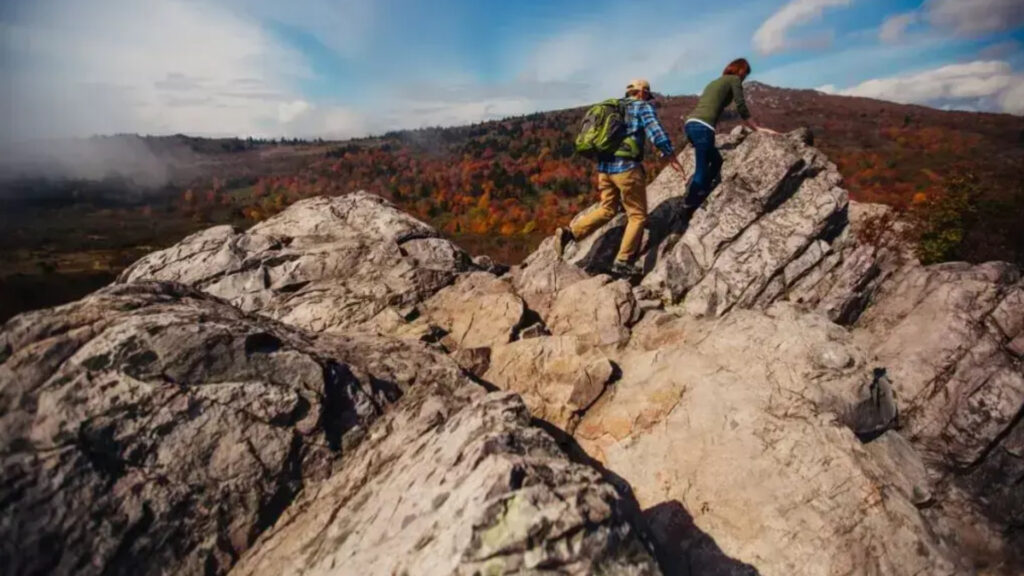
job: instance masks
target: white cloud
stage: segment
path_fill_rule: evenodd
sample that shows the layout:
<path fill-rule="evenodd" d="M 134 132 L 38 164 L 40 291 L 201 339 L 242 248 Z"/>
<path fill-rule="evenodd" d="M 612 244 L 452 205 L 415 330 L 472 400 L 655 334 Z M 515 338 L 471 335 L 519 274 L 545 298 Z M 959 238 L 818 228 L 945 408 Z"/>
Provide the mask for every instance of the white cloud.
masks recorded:
<path fill-rule="evenodd" d="M 0 92 L 0 108 L 11 111 L 0 139 L 20 140 L 128 132 L 159 134 L 182 132 L 192 134 L 277 136 L 292 132 L 297 119 L 313 110 L 295 87 L 313 74 L 303 56 L 266 31 L 262 24 L 223 5 L 182 0 L 103 0 L 87 3 L 62 0 L 34 4 L 22 18 L 2 30 L 0 49 L 19 65 L 10 69 L 10 89 Z M 325 122 L 347 122 L 322 126 L 322 131 L 347 132 L 352 122 L 348 116 L 319 112 Z"/>
<path fill-rule="evenodd" d="M 497 97 L 468 101 L 450 101 L 438 100 L 418 101 L 411 107 L 404 109 L 400 107 L 392 108 L 385 119 L 391 127 L 405 127 L 412 128 L 461 125 L 525 114 L 536 111 L 536 102 L 527 98 Z"/>
<path fill-rule="evenodd" d="M 600 36 L 590 29 L 575 29 L 541 42 L 535 49 L 535 54 L 544 56 L 535 59 L 532 63 L 532 70 L 537 80 L 542 82 L 555 81 L 560 81 L 585 71 L 591 66 L 594 50 L 600 50 L 599 42 Z"/>
<path fill-rule="evenodd" d="M 781 52 L 795 47 L 808 45 L 807 40 L 793 42 L 787 35 L 791 29 L 816 20 L 820 18 L 826 8 L 845 6 L 851 5 L 851 0 L 792 0 L 765 21 L 755 33 L 753 41 L 754 47 L 761 53 L 766 55 Z M 820 39 L 812 39 L 811 43 L 820 44 Z"/>
<path fill-rule="evenodd" d="M 302 99 L 289 102 L 283 102 L 278 105 L 278 117 L 280 122 L 286 124 L 304 113 L 308 112 L 312 108 L 310 104 Z"/>
<path fill-rule="evenodd" d="M 304 101 L 297 101 L 289 108 L 292 115 L 288 116 L 278 128 L 280 134 L 287 137 L 321 137 L 331 139 L 342 139 L 363 136 L 375 130 L 379 131 L 379 126 L 372 126 L 367 120 L 367 116 L 351 108 L 337 105 L 317 105 L 308 103 Z"/>
<path fill-rule="evenodd" d="M 1018 77 L 1018 82 L 1007 89 L 999 96 L 999 103 L 1005 112 L 1012 114 L 1024 116 L 1024 78 Z"/>
<path fill-rule="evenodd" d="M 746 31 L 756 23 L 756 15 L 744 9 L 719 13 L 700 20 L 693 20 L 683 33 L 670 22 L 654 22 L 646 32 L 642 43 L 629 34 L 609 35 L 604 28 L 587 24 L 571 25 L 548 39 L 512 52 L 522 55 L 519 60 L 508 64 L 520 71 L 520 82 L 536 84 L 572 84 L 575 88 L 570 95 L 575 99 L 567 104 L 579 105 L 584 102 L 622 95 L 630 79 L 640 77 L 648 79 L 656 92 L 675 93 L 683 86 L 699 86 L 718 75 L 729 61 L 743 55 L 736 52 L 736 47 L 742 43 Z M 606 19 L 613 20 L 628 16 L 612 14 Z"/>
<path fill-rule="evenodd" d="M 1014 40 L 1005 41 L 990 45 L 978 52 L 978 59 L 1003 59 L 1008 58 L 1016 54 L 1024 54 L 1024 44 Z"/>
<path fill-rule="evenodd" d="M 453 66 L 435 65 L 430 82 L 415 82 L 395 87 L 376 102 L 379 115 L 371 120 L 375 130 L 470 123 L 545 110 L 577 106 L 622 95 L 629 80 L 635 77 L 644 77 L 651 81 L 655 91 L 675 92 L 684 78 L 695 78 L 698 83 L 710 80 L 732 59 L 739 56 L 732 51 L 737 43 L 721 41 L 742 35 L 742 30 L 753 17 L 746 11 L 724 13 L 693 23 L 692 30 L 680 34 L 668 24 L 655 23 L 642 44 L 629 35 L 608 35 L 603 28 L 584 23 L 569 23 L 566 28 L 538 41 L 533 37 L 525 38 L 523 46 L 508 46 L 509 60 L 500 65 L 517 73 L 512 81 L 494 84 L 481 83 Z M 624 17 L 630 8 L 626 5 L 623 14 L 608 15 L 606 21 Z"/>
<path fill-rule="evenodd" d="M 962 36 L 973 36 L 1014 29 L 1024 24 L 1024 3 L 1020 0 L 927 0 L 923 7 L 927 20 L 934 26 L 951 30 L 956 34 Z"/>
<path fill-rule="evenodd" d="M 994 110 L 1017 114 L 1024 114 L 1024 75 L 1015 72 L 1008 63 L 1001 61 L 977 61 L 968 63 L 951 65 L 903 76 L 869 80 L 853 87 L 836 91 L 840 94 L 881 99 L 904 103 L 923 104 L 947 108 Z"/>
<path fill-rule="evenodd" d="M 397 87 L 377 101 L 377 113 L 369 120 L 375 133 L 393 129 L 459 125 L 530 113 L 538 110 L 564 108 L 585 102 L 590 86 L 584 83 L 568 81 L 540 81 L 525 77 L 511 82 L 492 85 L 477 83 L 454 72 L 449 80 L 413 83 Z M 447 74 L 439 74 L 439 78 L 448 78 Z"/>
<path fill-rule="evenodd" d="M 903 39 L 907 29 L 911 25 L 917 22 L 919 17 L 916 12 L 909 12 L 888 17 L 883 23 L 879 32 L 879 38 L 882 42 L 889 43 L 897 43 Z"/>

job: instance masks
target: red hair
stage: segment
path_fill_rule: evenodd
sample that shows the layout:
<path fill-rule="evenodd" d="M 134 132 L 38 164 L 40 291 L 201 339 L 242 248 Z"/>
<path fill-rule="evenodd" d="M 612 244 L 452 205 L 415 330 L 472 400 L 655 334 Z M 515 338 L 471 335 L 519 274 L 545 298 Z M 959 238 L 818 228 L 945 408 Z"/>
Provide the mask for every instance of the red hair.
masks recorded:
<path fill-rule="evenodd" d="M 723 72 L 723 75 L 733 75 L 737 76 L 744 75 L 750 75 L 751 71 L 751 67 L 748 61 L 744 58 L 740 58 L 730 62 Z"/>

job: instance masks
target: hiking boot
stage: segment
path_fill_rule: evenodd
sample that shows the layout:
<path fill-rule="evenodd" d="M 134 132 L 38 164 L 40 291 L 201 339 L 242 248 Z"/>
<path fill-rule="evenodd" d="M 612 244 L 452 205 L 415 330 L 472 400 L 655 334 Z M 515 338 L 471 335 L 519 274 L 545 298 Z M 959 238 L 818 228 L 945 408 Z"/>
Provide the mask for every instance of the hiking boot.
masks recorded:
<path fill-rule="evenodd" d="M 555 237 L 554 248 L 555 252 L 559 258 L 563 257 L 566 247 L 571 243 L 575 241 L 575 239 L 570 229 L 563 227 L 559 227 L 555 232 L 554 239 Z"/>
<path fill-rule="evenodd" d="M 643 275 L 643 270 L 633 265 L 623 261 L 616 260 L 610 268 L 609 273 L 613 276 L 621 278 L 635 278 Z"/>

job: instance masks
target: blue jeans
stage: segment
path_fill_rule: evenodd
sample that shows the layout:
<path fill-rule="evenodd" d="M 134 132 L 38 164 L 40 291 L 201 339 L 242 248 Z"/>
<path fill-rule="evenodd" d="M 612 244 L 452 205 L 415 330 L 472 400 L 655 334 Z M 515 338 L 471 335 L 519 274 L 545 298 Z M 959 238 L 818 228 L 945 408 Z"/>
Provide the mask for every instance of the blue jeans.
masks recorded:
<path fill-rule="evenodd" d="M 687 196 L 687 203 L 696 206 L 703 202 L 710 193 L 714 184 L 720 175 L 723 159 L 715 145 L 715 131 L 700 123 L 694 122 L 685 123 L 685 133 L 688 139 L 694 145 L 696 160 L 695 172 L 690 184 Z"/>

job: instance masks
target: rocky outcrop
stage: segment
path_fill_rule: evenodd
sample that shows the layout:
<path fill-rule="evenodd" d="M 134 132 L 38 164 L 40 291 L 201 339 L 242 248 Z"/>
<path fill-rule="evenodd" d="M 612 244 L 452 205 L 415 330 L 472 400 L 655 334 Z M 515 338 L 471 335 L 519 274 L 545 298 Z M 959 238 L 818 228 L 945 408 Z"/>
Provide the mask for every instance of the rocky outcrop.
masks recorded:
<path fill-rule="evenodd" d="M 454 281 L 457 274 L 472 268 L 468 255 L 425 224 L 405 214 L 377 196 L 361 192 L 338 198 L 315 198 L 297 202 L 286 211 L 242 233 L 224 225 L 195 234 L 170 248 L 145 257 L 120 274 L 119 283 L 148 280 L 181 282 L 227 300 L 246 312 L 257 312 L 298 327 L 318 332 L 337 332 L 365 324 L 389 307 L 413 307 Z"/>
<path fill-rule="evenodd" d="M 680 208 L 686 178 L 666 169 L 647 190 L 651 217 L 641 261 L 647 274 L 633 291 L 641 322 L 626 322 L 616 345 L 601 347 L 618 373 L 594 405 L 579 412 L 570 429 L 582 449 L 633 485 L 642 506 L 654 511 L 650 526 L 671 570 L 701 562 L 689 536 L 672 527 L 697 527 L 711 537 L 722 552 L 767 574 L 961 573 L 981 569 L 1013 573 L 1016 541 L 999 533 L 1023 520 L 1018 492 L 1024 369 L 1015 347 L 1021 332 L 1020 273 L 1003 264 L 920 266 L 900 241 L 900 224 L 888 208 L 849 202 L 836 169 L 799 133 L 780 137 L 736 131 L 719 139 L 726 165 L 721 183 L 701 208 L 689 215 Z M 572 248 L 560 262 L 546 243 L 514 272 L 516 287 L 528 288 L 547 327 L 593 317 L 588 299 L 561 297 L 585 287 L 576 270 L 600 271 L 612 258 L 624 224 L 620 217 Z M 863 420 L 862 410 L 880 410 L 869 388 L 875 368 L 886 368 L 891 389 L 888 411 L 867 418 L 880 427 L 859 439 L 853 432 Z M 554 302 L 574 303 L 555 315 Z M 692 167 L 692 151 L 680 159 Z M 659 299 L 665 311 L 647 303 Z"/>
<path fill-rule="evenodd" d="M 3 518 L 0 522 L 0 553 L 8 574 L 226 574 L 240 559 L 239 573 L 322 572 L 341 559 L 353 574 L 391 574 L 402 565 L 419 573 L 466 573 L 499 567 L 527 570 L 542 566 L 580 575 L 602 570 L 636 574 L 656 574 L 656 568 L 625 516 L 631 504 L 592 469 L 569 462 L 547 434 L 529 426 L 529 415 L 517 397 L 487 393 L 464 377 L 454 362 L 422 345 L 371 335 L 311 334 L 243 311 L 178 283 L 133 283 L 113 286 L 72 305 L 15 317 L 0 334 L 0 430 Z"/>
<path fill-rule="evenodd" d="M 893 225 L 888 208 L 850 203 L 837 169 L 823 154 L 808 144 L 807 134 L 798 131 L 782 138 L 738 129 L 718 139 L 725 161 L 721 183 L 700 209 L 690 214 L 682 206 L 688 177 L 666 169 L 648 188 L 649 232 L 640 260 L 646 271 L 642 284 L 644 291 L 670 304 L 682 303 L 690 314 L 717 317 L 736 307 L 762 309 L 779 300 L 791 300 L 822 311 L 833 320 L 847 325 L 855 320 L 878 284 L 907 257 L 886 230 Z M 625 222 L 621 215 L 589 238 L 567 251 L 567 261 L 589 271 L 605 269 L 615 255 Z M 543 293 L 552 294 L 577 279 L 556 262 L 547 244 L 528 259 L 517 273 L 517 286 L 544 286 Z M 685 168 L 693 167 L 693 152 L 690 148 L 679 157 Z"/>
<path fill-rule="evenodd" d="M 485 348 L 510 342 L 523 321 L 526 310 L 524 303 L 508 282 L 486 272 L 475 272 L 463 276 L 451 286 L 447 287 L 425 302 L 423 307 L 426 316 L 448 332 L 447 345 L 453 349 Z"/>
<path fill-rule="evenodd" d="M 900 242 L 900 224 L 888 208 L 849 202 L 836 169 L 801 132 L 780 136 L 740 131 L 718 137 L 725 159 L 722 183 L 696 212 L 682 210 L 686 176 L 665 170 L 647 190 L 651 215 L 637 285 L 600 274 L 616 252 L 624 223 L 619 217 L 557 259 L 548 241 L 512 270 L 467 255 L 425 225 L 370 194 L 305 200 L 246 232 L 216 227 L 135 263 L 115 285 L 74 305 L 15 318 L 0 332 L 0 379 L 4 558 L 15 573 L 124 572 L 141 558 L 154 559 L 143 572 L 431 574 L 519 573 L 622 574 L 1017 574 L 1023 568 L 1018 527 L 1024 522 L 1019 480 L 1024 474 L 1024 290 L 1019 269 L 1003 264 L 921 266 Z"/>
<path fill-rule="evenodd" d="M 429 353 L 384 366 L 384 372 L 369 369 L 390 346 L 377 342 L 338 342 L 333 356 L 319 354 L 316 343 L 278 324 L 256 321 L 230 306 L 180 285 L 133 284 L 115 287 L 60 309 L 19 316 L 6 326 L 1 339 L 11 354 L 0 367 L 5 512 L 2 539 L 12 573 L 124 573 L 145 562 L 155 574 L 170 566 L 180 573 L 225 572 L 261 531 L 270 525 L 304 485 L 328 475 L 332 461 L 347 442 L 359 435 L 402 390 L 394 375 L 407 381 L 414 374 L 404 362 L 428 364 Z M 457 370 L 433 362 L 434 374 L 418 376 L 458 384 Z M 347 362 L 361 348 L 356 365 Z"/>
<path fill-rule="evenodd" d="M 714 322 L 684 317 L 659 325 L 657 315 L 642 321 L 636 332 L 676 331 L 683 338 L 650 349 L 641 342 L 615 356 L 623 377 L 583 416 L 575 435 L 584 449 L 630 482 L 643 509 L 657 509 L 678 503 L 726 554 L 756 567 L 763 574 L 956 574 L 956 555 L 932 535 L 902 480 L 897 483 L 844 423 L 845 412 L 867 388 L 865 360 L 847 332 L 820 317 L 779 303 L 764 313 L 738 311 Z M 678 536 L 671 531 L 654 533 L 663 548 L 679 548 Z M 681 549 L 678 565 L 694 564 Z M 712 573 L 714 566 L 696 566 L 695 573 Z"/>
<path fill-rule="evenodd" d="M 1015 480 L 1023 475 L 1024 426 L 1020 421 L 1024 396 L 1024 363 L 1012 344 L 1024 328 L 1024 287 L 1019 269 L 998 262 L 977 266 L 957 263 L 927 267 L 910 267 L 882 287 L 873 304 L 859 320 L 855 332 L 877 364 L 887 366 L 898 391 L 904 412 L 905 432 L 934 467 L 951 476 L 970 492 L 979 494 L 990 513 L 1012 526 L 1024 519 L 1024 499 Z"/>
<path fill-rule="evenodd" d="M 543 571 L 578 574 L 654 575 L 659 570 L 625 521 L 622 497 L 594 470 L 568 462 L 550 435 L 529 426 L 530 415 L 519 398 L 509 394 L 491 394 L 464 405 L 436 395 L 388 416 L 390 433 L 364 443 L 348 465 L 290 507 L 279 523 L 239 562 L 234 575 L 335 574 L 339 569 L 352 574 L 498 574 Z"/>

